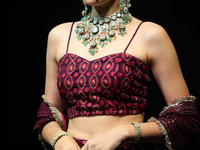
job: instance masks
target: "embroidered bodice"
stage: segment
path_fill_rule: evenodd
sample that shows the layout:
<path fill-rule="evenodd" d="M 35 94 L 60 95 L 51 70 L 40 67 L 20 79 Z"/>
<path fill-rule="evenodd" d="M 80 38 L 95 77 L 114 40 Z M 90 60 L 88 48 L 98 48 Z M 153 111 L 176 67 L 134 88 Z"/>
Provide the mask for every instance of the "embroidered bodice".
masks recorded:
<path fill-rule="evenodd" d="M 112 54 L 92 61 L 87 60 L 74 54 L 67 53 L 60 61 L 59 66 L 58 87 L 61 96 L 64 100 L 67 109 L 68 117 L 71 118 L 79 116 L 109 115 L 117 115 L 138 114 L 144 112 L 147 103 L 145 98 L 147 94 L 147 86 L 146 86 L 149 81 L 149 76 L 148 67 L 141 61 L 135 57 L 129 54 L 123 53 Z"/>
<path fill-rule="evenodd" d="M 147 85 L 150 80 L 149 74 L 149 70 L 148 66 L 139 59 L 125 52 L 127 47 L 124 52 L 120 53 L 112 54 L 90 61 L 75 54 L 70 53 L 66 53 L 61 59 L 59 63 L 59 74 L 57 80 L 59 92 L 66 106 L 68 118 L 72 118 L 80 116 L 112 115 L 129 115 L 143 113 L 147 103 L 146 97 L 147 93 Z"/>

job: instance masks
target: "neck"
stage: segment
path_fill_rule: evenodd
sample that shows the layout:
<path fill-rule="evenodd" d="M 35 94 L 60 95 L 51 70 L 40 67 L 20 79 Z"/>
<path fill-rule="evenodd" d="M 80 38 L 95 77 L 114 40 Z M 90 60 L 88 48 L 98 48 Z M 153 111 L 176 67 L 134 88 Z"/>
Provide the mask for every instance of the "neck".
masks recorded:
<path fill-rule="evenodd" d="M 110 1 L 106 3 L 99 6 L 92 6 L 92 12 L 94 16 L 98 17 L 102 17 L 107 16 L 111 14 L 117 12 L 115 11 L 119 10 L 120 6 L 120 1 L 118 0 L 110 0 Z"/>

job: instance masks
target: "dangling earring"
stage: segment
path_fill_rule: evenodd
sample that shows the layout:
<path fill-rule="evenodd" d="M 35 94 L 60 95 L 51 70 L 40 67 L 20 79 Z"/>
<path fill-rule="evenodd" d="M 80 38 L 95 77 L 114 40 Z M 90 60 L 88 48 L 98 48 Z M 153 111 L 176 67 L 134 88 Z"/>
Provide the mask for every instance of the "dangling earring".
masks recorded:
<path fill-rule="evenodd" d="M 120 6 L 121 12 L 122 10 L 125 14 L 129 12 L 129 10 L 128 10 L 131 6 L 130 0 L 120 0 Z"/>
<path fill-rule="evenodd" d="M 129 11 L 129 9 L 131 6 L 130 0 L 120 0 L 120 9 L 122 13 L 123 11 L 122 16 L 123 21 L 126 21 L 131 22 L 132 19 L 131 14 Z"/>
<path fill-rule="evenodd" d="M 87 12 L 88 8 L 85 0 L 83 0 L 83 5 L 84 3 L 85 8 L 82 12 L 82 15 L 83 17 L 87 15 Z"/>

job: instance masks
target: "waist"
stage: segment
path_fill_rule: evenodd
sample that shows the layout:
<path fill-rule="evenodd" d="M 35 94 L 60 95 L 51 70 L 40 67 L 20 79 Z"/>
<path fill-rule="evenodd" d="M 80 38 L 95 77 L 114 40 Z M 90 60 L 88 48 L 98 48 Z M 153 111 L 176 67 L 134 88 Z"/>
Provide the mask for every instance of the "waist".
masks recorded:
<path fill-rule="evenodd" d="M 137 114 L 139 115 L 135 115 L 117 116 L 100 116 L 82 117 L 78 117 L 71 119 L 69 119 L 68 129 L 67 132 L 73 137 L 78 139 L 82 139 L 87 140 L 94 137 L 99 134 L 106 132 L 116 126 L 124 124 L 128 124 L 131 122 L 143 122 L 143 114 Z"/>

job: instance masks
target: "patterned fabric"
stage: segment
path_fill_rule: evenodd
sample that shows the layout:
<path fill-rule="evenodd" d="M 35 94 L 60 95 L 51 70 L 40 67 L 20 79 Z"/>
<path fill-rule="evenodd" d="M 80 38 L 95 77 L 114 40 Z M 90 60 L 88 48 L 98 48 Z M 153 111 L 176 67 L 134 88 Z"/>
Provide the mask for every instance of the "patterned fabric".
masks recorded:
<path fill-rule="evenodd" d="M 159 121 L 160 121 L 165 128 L 169 137 L 171 144 L 172 149 L 177 150 L 190 149 L 192 143 L 195 142 L 194 140 L 199 136 L 200 132 L 200 117 L 197 109 L 194 102 L 181 102 L 180 104 L 170 107 L 165 111 L 161 113 L 157 119 Z"/>
<path fill-rule="evenodd" d="M 119 115 L 138 114 L 144 112 L 147 102 L 146 98 L 147 92 L 147 85 L 150 80 L 149 73 L 149 68 L 142 61 L 135 57 L 129 54 L 123 52 L 105 56 L 101 58 L 90 61 L 79 56 L 74 54 L 68 53 L 63 56 L 60 61 L 59 65 L 58 86 L 60 94 L 63 99 L 67 109 L 68 117 L 69 118 L 80 116 L 110 115 Z"/>
<path fill-rule="evenodd" d="M 115 150 L 155 150 L 154 147 L 156 147 L 151 144 L 144 144 L 136 143 L 138 144 L 131 142 L 134 140 L 132 139 L 127 139 L 121 143 Z M 85 140 L 73 138 L 77 143 L 81 149 L 85 144 L 86 144 L 87 140 Z M 167 150 L 164 148 L 160 149 L 157 150 Z"/>

